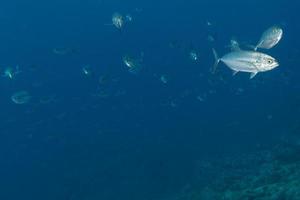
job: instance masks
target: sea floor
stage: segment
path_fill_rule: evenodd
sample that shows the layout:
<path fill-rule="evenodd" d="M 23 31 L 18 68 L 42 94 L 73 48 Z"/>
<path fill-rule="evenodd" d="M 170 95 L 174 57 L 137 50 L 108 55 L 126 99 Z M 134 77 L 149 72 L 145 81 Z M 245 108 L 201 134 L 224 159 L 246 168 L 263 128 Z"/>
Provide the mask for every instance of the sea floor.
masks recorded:
<path fill-rule="evenodd" d="M 195 183 L 188 185 L 177 194 L 169 199 L 182 200 L 300 200 L 300 143 L 296 140 L 291 141 L 284 141 L 269 150 L 262 150 L 254 153 L 217 159 L 209 161 L 200 162 L 198 167 L 199 171 L 198 177 L 199 183 Z"/>

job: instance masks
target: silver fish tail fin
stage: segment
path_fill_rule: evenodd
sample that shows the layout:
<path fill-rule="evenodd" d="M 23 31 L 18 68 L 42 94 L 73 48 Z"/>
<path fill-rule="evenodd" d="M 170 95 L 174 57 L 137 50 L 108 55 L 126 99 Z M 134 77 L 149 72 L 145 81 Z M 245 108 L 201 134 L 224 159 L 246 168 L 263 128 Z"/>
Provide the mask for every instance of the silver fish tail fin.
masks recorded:
<path fill-rule="evenodd" d="M 217 53 L 215 49 L 213 47 L 212 49 L 215 60 L 214 64 L 211 70 L 212 73 L 214 74 L 216 71 L 218 65 L 220 61 L 220 58 L 219 58 Z"/>

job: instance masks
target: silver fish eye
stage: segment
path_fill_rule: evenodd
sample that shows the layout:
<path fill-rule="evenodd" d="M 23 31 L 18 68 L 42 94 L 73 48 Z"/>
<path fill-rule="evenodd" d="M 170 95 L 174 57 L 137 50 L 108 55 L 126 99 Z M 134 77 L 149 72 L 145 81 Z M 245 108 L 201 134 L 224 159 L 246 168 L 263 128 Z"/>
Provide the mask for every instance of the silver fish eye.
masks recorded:
<path fill-rule="evenodd" d="M 272 64 L 273 62 L 273 60 L 269 59 L 268 58 L 268 62 L 267 60 L 268 64 Z"/>

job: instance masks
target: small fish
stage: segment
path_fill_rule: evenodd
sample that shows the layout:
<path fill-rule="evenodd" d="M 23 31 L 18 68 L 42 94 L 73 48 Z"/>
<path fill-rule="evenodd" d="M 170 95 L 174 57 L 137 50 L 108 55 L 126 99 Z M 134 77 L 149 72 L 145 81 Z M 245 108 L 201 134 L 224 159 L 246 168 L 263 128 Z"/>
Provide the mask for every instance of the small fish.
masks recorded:
<path fill-rule="evenodd" d="M 133 17 L 129 14 L 128 13 L 125 17 L 125 18 L 127 22 L 131 22 L 133 19 Z"/>
<path fill-rule="evenodd" d="M 161 75 L 160 79 L 162 83 L 167 84 L 169 79 L 166 75 Z"/>
<path fill-rule="evenodd" d="M 238 42 L 235 38 L 232 38 L 230 41 L 230 45 L 229 46 L 232 52 L 233 51 L 239 51 L 240 50 L 240 46 Z"/>
<path fill-rule="evenodd" d="M 264 31 L 259 41 L 255 47 L 254 48 L 255 52 L 258 48 L 266 49 L 270 49 L 276 45 L 281 39 L 283 34 L 283 30 L 278 26 L 273 26 Z"/>
<path fill-rule="evenodd" d="M 123 59 L 123 63 L 127 66 L 129 72 L 136 74 L 140 71 L 142 67 L 143 57 L 143 53 L 141 53 L 141 57 L 139 59 L 131 57 L 132 56 L 127 55 L 123 56 L 122 61 Z"/>
<path fill-rule="evenodd" d="M 190 59 L 194 61 L 197 61 L 198 60 L 198 56 L 196 51 L 195 50 L 191 50 L 189 54 Z"/>
<path fill-rule="evenodd" d="M 3 74 L 1 75 L 4 77 L 11 79 L 13 79 L 15 76 L 16 75 L 22 72 L 19 70 L 19 66 L 14 67 L 16 68 L 8 67 L 5 69 Z"/>
<path fill-rule="evenodd" d="M 112 24 L 118 29 L 122 29 L 124 24 L 124 18 L 121 14 L 117 13 L 114 13 L 112 17 Z"/>
<path fill-rule="evenodd" d="M 213 74 L 215 72 L 218 64 L 221 61 L 231 69 L 233 70 L 233 75 L 241 71 L 242 72 L 247 72 L 251 73 L 250 78 L 251 79 L 259 72 L 263 72 L 271 70 L 280 65 L 279 64 L 273 57 L 272 57 L 266 54 L 254 51 L 246 51 L 242 50 L 238 51 L 233 51 L 227 54 L 220 58 L 218 57 L 217 52 L 213 49 L 212 48 L 215 59 L 215 62 L 214 66 L 212 70 Z"/>
<path fill-rule="evenodd" d="M 91 67 L 89 65 L 85 65 L 82 69 L 82 73 L 86 76 L 90 76 L 92 73 Z"/>
<path fill-rule="evenodd" d="M 31 98 L 30 94 L 26 91 L 19 91 L 15 93 L 11 96 L 11 99 L 14 103 L 19 104 L 23 104 L 28 103 Z"/>

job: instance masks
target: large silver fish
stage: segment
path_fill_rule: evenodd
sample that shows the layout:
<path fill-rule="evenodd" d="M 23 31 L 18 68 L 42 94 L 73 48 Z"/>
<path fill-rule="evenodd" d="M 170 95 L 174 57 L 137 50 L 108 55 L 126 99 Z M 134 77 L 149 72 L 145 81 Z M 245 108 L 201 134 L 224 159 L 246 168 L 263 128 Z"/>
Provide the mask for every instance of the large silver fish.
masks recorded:
<path fill-rule="evenodd" d="M 220 58 L 218 57 L 217 53 L 213 48 L 213 53 L 215 58 L 215 62 L 214 66 L 212 70 L 213 74 L 216 70 L 217 66 L 219 63 L 221 61 L 231 69 L 233 70 L 233 72 L 234 76 L 237 72 L 247 72 L 251 73 L 250 75 L 250 79 L 254 77 L 258 72 L 263 72 L 271 70 L 280 65 L 279 64 L 273 57 L 272 57 L 266 54 L 254 51 L 247 51 L 241 50 L 237 51 L 233 51 L 227 54 Z"/>
<path fill-rule="evenodd" d="M 275 46 L 281 39 L 283 34 L 283 30 L 278 26 L 273 26 L 264 31 L 259 41 L 255 47 L 254 48 L 255 52 L 258 48 L 266 49 L 269 49 Z"/>

